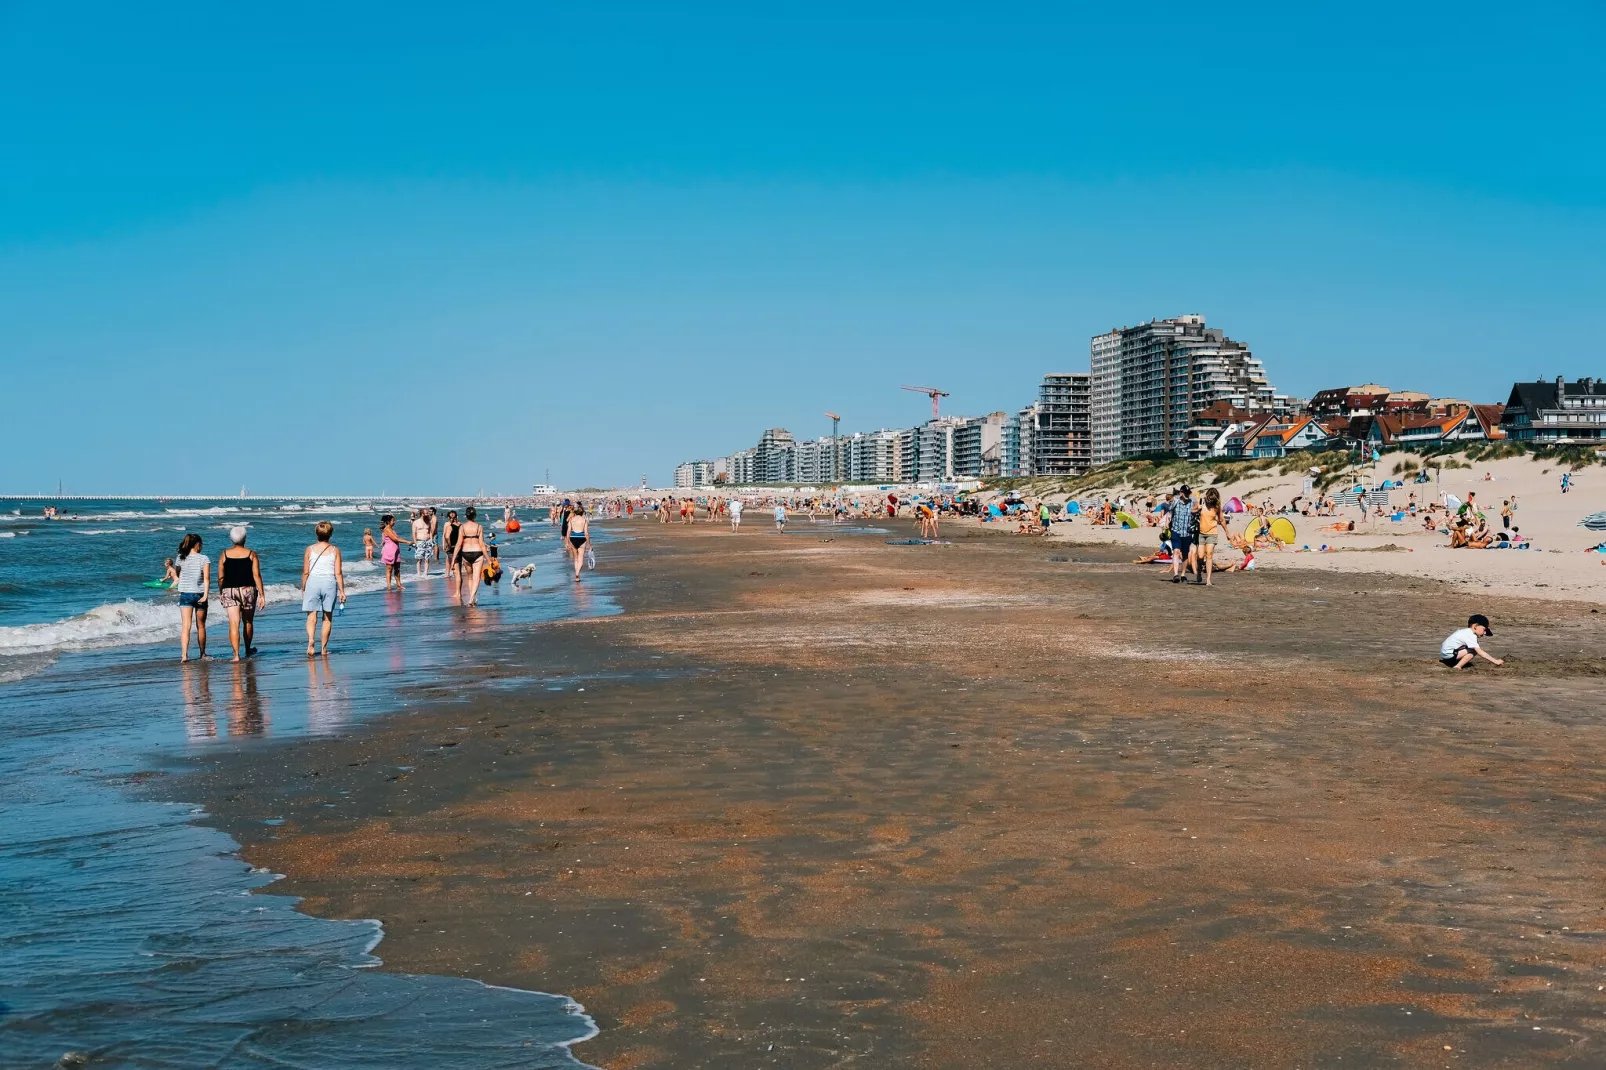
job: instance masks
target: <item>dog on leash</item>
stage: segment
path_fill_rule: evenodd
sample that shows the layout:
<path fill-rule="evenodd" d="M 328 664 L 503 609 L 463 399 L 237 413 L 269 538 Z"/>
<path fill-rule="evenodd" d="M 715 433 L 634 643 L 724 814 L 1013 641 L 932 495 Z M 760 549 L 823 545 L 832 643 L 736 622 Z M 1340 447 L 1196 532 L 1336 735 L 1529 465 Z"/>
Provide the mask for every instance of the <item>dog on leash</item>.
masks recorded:
<path fill-rule="evenodd" d="M 511 584 L 515 587 L 519 585 L 521 581 L 531 579 L 536 568 L 536 564 L 532 563 L 521 567 L 514 572 Z"/>

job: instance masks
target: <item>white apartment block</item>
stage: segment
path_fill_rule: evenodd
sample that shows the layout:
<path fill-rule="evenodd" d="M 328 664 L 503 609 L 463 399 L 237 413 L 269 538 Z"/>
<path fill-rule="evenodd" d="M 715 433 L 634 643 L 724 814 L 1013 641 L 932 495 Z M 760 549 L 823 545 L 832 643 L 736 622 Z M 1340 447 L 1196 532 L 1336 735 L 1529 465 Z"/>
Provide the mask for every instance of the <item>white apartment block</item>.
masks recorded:
<path fill-rule="evenodd" d="M 1092 374 L 1092 459 L 1094 464 L 1149 453 L 1180 453 L 1188 447 L 1188 430 L 1195 414 L 1218 400 L 1243 408 L 1270 409 L 1275 394 L 1262 365 L 1244 344 L 1228 339 L 1221 329 L 1207 327 L 1203 315 L 1188 315 L 1113 331 L 1091 338 Z"/>
<path fill-rule="evenodd" d="M 845 453 L 846 480 L 853 482 L 876 484 L 897 482 L 900 477 L 899 432 L 884 429 L 869 433 L 855 433 L 844 441 Z"/>
<path fill-rule="evenodd" d="M 1096 466 L 1117 459 L 1120 452 L 1120 377 L 1119 372 L 1121 331 L 1113 331 L 1091 338 L 1092 465 Z"/>
<path fill-rule="evenodd" d="M 952 469 L 957 478 L 979 478 L 1003 475 L 1005 426 L 1012 426 L 1013 421 L 1006 413 L 999 411 L 986 416 L 963 419 L 953 432 L 953 454 Z"/>

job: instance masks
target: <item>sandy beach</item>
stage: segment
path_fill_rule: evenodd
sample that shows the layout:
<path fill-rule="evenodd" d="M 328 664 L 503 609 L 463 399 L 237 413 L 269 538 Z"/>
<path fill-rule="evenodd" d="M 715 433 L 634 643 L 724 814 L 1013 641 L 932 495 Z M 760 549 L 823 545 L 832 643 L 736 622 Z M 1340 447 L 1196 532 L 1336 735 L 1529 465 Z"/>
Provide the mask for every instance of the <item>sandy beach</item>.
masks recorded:
<path fill-rule="evenodd" d="M 1473 463 L 1471 468 L 1442 469 L 1432 483 L 1405 485 L 1390 492 L 1391 506 L 1405 511 L 1413 494 L 1418 505 L 1441 501 L 1446 492 L 1464 501 L 1470 492 L 1497 531 L 1503 501 L 1516 500 L 1513 522 L 1533 544 L 1532 550 L 1450 550 L 1447 535 L 1423 529 L 1420 516 L 1397 521 L 1373 515 L 1363 520 L 1352 498 L 1339 493 L 1353 484 L 1345 481 L 1328 492 L 1339 501 L 1338 515 L 1329 517 L 1292 516 L 1299 537 L 1290 551 L 1257 554 L 1257 567 L 1274 570 L 1299 569 L 1349 574 L 1375 573 L 1448 582 L 1464 593 L 1507 595 L 1566 601 L 1580 598 L 1606 604 L 1606 554 L 1584 552 L 1606 539 L 1606 534 L 1577 526 L 1581 517 L 1606 509 L 1606 471 L 1593 467 L 1574 473 L 1574 488 L 1564 495 L 1559 488 L 1561 465 L 1520 457 Z M 1303 474 L 1259 473 L 1218 483 L 1223 500 L 1236 496 L 1253 505 L 1268 502 L 1279 508 L 1305 492 Z M 1131 548 L 1133 557 L 1154 552 L 1158 532 L 1153 528 L 1127 529 L 1094 526 L 1084 516 L 1054 527 L 1054 539 L 1105 542 Z M 1146 494 L 1152 489 L 1114 481 L 1109 488 L 1079 498 Z M 1384 456 L 1377 478 L 1388 478 L 1403 456 L 1396 452 Z M 1229 517 L 1234 532 L 1244 529 L 1245 516 Z M 1006 525 L 979 525 L 982 530 L 999 530 Z M 1048 500 L 1058 503 L 1067 496 L 1054 494 Z M 1355 531 L 1335 530 L 1353 522 Z"/>
<path fill-rule="evenodd" d="M 954 532 L 952 546 L 887 546 L 887 536 L 832 531 L 728 536 L 722 526 L 615 525 L 636 538 L 607 565 L 626 574 L 618 617 L 543 626 L 467 655 L 452 680 L 413 696 L 415 709 L 351 735 L 208 759 L 177 789 L 206 808 L 312 914 L 383 919 L 385 969 L 449 974 L 573 995 L 602 1027 L 576 1054 L 596 1066 L 1224 1067 L 1597 1065 L 1606 1058 L 1600 1011 L 1606 966 L 1598 812 L 1606 750 L 1601 614 L 1585 603 L 1468 595 L 1443 581 L 1366 572 L 1327 577 L 1288 568 L 1223 578 L 1215 591 L 1175 588 L 1117 547 Z M 1474 608 L 1492 616 L 1505 669 L 1453 674 L 1434 664 L 1436 644 Z"/>

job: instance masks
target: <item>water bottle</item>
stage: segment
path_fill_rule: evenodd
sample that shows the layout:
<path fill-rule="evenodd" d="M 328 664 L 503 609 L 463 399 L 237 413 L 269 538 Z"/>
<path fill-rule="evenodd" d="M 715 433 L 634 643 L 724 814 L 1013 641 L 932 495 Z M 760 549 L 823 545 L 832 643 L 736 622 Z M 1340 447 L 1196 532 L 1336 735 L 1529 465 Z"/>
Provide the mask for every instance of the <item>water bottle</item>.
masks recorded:
<path fill-rule="evenodd" d="M 344 598 L 336 602 L 337 604 L 335 613 L 337 617 L 344 615 L 346 604 Z"/>

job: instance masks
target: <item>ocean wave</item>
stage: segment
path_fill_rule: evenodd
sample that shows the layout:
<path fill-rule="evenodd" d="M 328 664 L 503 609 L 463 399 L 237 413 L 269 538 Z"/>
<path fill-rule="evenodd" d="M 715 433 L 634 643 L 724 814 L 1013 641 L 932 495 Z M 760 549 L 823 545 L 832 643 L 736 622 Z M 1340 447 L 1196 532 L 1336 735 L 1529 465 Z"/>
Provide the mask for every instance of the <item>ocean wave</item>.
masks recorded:
<path fill-rule="evenodd" d="M 129 600 L 124 602 L 103 604 L 79 616 L 53 622 L 0 627 L 0 654 L 11 655 L 94 649 L 158 642 L 178 637 L 179 615 L 176 604 Z"/>

